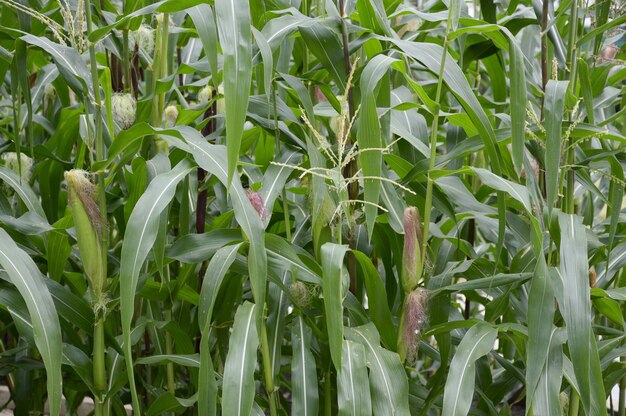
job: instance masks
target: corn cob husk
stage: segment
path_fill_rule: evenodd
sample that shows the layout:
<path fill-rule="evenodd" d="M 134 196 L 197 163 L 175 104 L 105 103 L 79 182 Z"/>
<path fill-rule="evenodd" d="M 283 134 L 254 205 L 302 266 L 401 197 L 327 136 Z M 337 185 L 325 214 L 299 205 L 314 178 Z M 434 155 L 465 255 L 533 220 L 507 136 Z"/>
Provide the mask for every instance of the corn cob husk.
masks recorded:
<path fill-rule="evenodd" d="M 407 294 L 417 287 L 420 276 L 418 276 L 420 268 L 422 235 L 419 211 L 416 207 L 407 207 L 404 212 L 404 230 L 405 234 L 404 238 L 403 261 L 401 279 L 404 292 Z"/>
<path fill-rule="evenodd" d="M 65 178 L 68 184 L 69 204 L 72 212 L 80 254 L 84 270 L 89 282 L 94 301 L 98 302 L 105 289 L 106 278 L 105 274 L 102 238 L 106 228 L 106 224 L 102 224 L 100 210 L 95 198 L 95 185 L 89 180 L 87 172 L 75 169 L 65 172 Z"/>

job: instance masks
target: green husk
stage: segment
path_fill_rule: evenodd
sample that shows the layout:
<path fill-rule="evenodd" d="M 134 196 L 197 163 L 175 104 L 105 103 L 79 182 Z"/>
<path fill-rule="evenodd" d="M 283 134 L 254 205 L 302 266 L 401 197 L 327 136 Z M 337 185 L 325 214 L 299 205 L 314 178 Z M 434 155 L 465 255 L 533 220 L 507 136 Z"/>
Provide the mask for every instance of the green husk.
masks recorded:
<path fill-rule="evenodd" d="M 407 294 L 417 287 L 419 279 L 421 256 L 420 249 L 422 242 L 422 235 L 419 211 L 416 207 L 407 207 L 404 212 L 404 238 L 403 261 L 401 279 L 404 292 Z"/>
<path fill-rule="evenodd" d="M 88 178 L 88 172 L 75 169 L 65 172 L 65 178 L 68 184 L 68 190 L 69 198 L 68 203 L 72 211 L 80 255 L 85 273 L 88 279 L 94 302 L 99 302 L 105 289 L 106 277 L 104 273 L 104 260 L 102 238 L 106 225 L 102 224 L 100 210 L 95 198 L 95 186 Z"/>

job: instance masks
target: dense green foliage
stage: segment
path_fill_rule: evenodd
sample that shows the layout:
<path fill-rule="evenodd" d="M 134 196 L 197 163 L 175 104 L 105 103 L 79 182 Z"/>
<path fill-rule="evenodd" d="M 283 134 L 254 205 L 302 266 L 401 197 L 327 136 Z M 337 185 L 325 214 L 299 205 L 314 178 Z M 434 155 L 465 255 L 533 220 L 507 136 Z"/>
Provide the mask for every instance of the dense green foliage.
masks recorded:
<path fill-rule="evenodd" d="M 486 0 L 463 1 L 355 0 L 164 0 L 160 1 L 0 0 L 0 368 L 21 416 L 42 411 L 46 399 L 56 416 L 64 396 L 70 410 L 93 396 L 96 415 L 147 414 L 179 413 L 204 415 L 295 414 L 506 415 L 519 411 L 534 415 L 603 415 L 609 410 L 625 414 L 626 231 L 623 208 L 626 129 L 624 10 L 618 1 Z"/>

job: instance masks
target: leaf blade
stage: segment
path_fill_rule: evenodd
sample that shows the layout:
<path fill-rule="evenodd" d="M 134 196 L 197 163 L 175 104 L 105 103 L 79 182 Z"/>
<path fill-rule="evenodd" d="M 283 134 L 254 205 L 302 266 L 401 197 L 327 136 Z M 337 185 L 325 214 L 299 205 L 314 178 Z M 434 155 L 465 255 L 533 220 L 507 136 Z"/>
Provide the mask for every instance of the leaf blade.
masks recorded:
<path fill-rule="evenodd" d="M 50 398 L 50 408 L 53 415 L 59 415 L 61 405 L 62 383 L 61 369 L 62 351 L 62 341 L 61 330 L 53 300 L 45 284 L 44 279 L 33 260 L 22 250 L 4 230 L 0 228 L 0 263 L 10 277 L 12 282 L 17 288 L 25 302 L 31 318 L 35 343 L 42 357 L 46 370 L 48 394 Z"/>
<path fill-rule="evenodd" d="M 140 412 L 139 403 L 134 382 L 131 337 L 131 326 L 134 310 L 134 301 L 140 269 L 157 237 L 160 216 L 174 196 L 176 186 L 191 170 L 191 165 L 184 159 L 175 168 L 168 172 L 157 176 L 150 184 L 135 206 L 129 219 L 125 238 L 122 246 L 120 268 L 120 285 L 121 289 L 120 302 L 120 309 L 124 341 L 125 359 L 132 392 L 134 393 L 133 407 L 135 412 Z"/>
<path fill-rule="evenodd" d="M 252 76 L 252 39 L 250 9 L 248 0 L 216 0 L 215 5 L 218 27 L 218 31 L 224 58 L 223 78 L 226 127 L 226 137 L 228 169 L 228 177 L 227 182 L 230 186 L 237 165 L 248 104 L 249 98 L 249 92 Z"/>
<path fill-rule="evenodd" d="M 321 251 L 323 274 L 322 288 L 324 299 L 324 308 L 329 340 L 331 357 L 336 369 L 341 369 L 343 334 L 343 316 L 342 295 L 343 289 L 342 280 L 343 262 L 344 256 L 348 249 L 348 245 L 340 245 L 332 243 L 326 243 L 322 246 Z"/>
<path fill-rule="evenodd" d="M 256 352 L 259 342 L 255 317 L 255 305 L 249 302 L 244 302 L 237 310 L 229 343 L 229 347 L 224 370 L 222 404 L 222 414 L 230 414 L 240 416 L 251 414 L 255 394 L 254 371 L 256 363 Z"/>

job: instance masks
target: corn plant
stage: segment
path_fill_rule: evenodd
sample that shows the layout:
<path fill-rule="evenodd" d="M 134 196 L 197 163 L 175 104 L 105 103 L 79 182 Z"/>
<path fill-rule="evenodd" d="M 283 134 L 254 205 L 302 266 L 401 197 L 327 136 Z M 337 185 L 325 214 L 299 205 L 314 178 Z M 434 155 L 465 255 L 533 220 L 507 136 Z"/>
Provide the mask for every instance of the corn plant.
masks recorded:
<path fill-rule="evenodd" d="M 626 415 L 626 231 L 624 213 L 626 123 L 624 5 L 617 1 L 583 1 L 235 0 L 188 1 L 0 0 L 0 369 L 16 415 L 74 413 L 90 399 L 93 415 L 286 415 Z"/>

